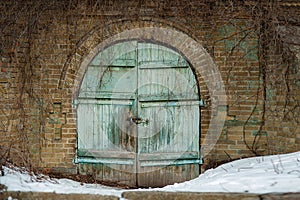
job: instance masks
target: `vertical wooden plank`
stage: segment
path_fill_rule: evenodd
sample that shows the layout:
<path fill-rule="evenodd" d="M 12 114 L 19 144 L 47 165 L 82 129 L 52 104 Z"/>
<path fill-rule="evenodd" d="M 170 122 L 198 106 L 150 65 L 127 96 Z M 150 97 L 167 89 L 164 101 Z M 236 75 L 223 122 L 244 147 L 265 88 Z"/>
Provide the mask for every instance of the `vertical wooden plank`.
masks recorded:
<path fill-rule="evenodd" d="M 190 68 L 183 66 L 188 66 L 187 62 L 177 53 L 165 47 L 154 44 L 139 44 L 138 48 L 139 78 L 139 96 L 143 96 L 144 104 L 150 104 L 155 99 L 154 103 L 167 104 L 163 106 L 154 106 L 140 107 L 139 114 L 142 118 L 150 118 L 150 123 L 147 130 L 139 124 L 139 135 L 147 133 L 150 138 L 139 138 L 139 153 L 146 153 L 150 154 L 160 152 L 161 154 L 174 152 L 195 151 L 199 151 L 199 144 L 193 143 L 192 138 L 199 142 L 199 117 L 197 105 L 193 106 L 186 105 L 182 106 L 172 106 L 172 102 L 198 100 L 198 90 L 195 78 Z M 151 161 L 154 165 L 147 167 L 142 167 L 141 170 L 150 171 L 156 169 L 155 173 L 154 171 L 139 175 L 139 184 L 144 185 L 151 184 L 156 186 L 163 185 L 186 180 L 190 178 L 194 172 L 192 164 L 186 164 L 163 167 L 164 166 L 155 166 L 155 161 Z M 157 130 L 158 133 L 153 135 L 153 130 Z M 168 102 L 171 102 L 170 106 L 167 105 Z"/>

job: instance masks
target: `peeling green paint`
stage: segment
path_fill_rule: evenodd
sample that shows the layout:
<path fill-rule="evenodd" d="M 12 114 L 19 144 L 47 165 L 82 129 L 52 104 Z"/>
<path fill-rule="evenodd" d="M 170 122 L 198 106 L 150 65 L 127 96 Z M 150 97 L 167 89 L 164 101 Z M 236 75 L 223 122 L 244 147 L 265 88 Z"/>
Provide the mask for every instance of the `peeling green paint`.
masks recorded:
<path fill-rule="evenodd" d="M 236 51 L 243 52 L 244 54 L 242 59 L 246 59 L 250 61 L 258 61 L 258 45 L 257 38 L 256 34 L 254 31 L 253 33 L 251 29 L 248 30 L 244 28 L 248 26 L 248 24 L 246 20 L 238 20 L 238 22 L 233 22 L 235 26 L 231 24 L 233 23 L 223 25 L 219 29 L 218 28 L 216 33 L 222 38 L 218 42 L 222 43 L 225 47 L 225 49 L 228 53 L 232 53 Z M 236 23 L 237 24 L 243 24 L 240 26 L 236 26 Z M 235 21 L 237 20 L 232 20 Z"/>
<path fill-rule="evenodd" d="M 263 131 L 255 130 L 250 133 L 254 136 L 267 136 L 268 135 L 266 131 Z"/>
<path fill-rule="evenodd" d="M 49 124 L 61 124 L 60 118 L 49 118 Z"/>
<path fill-rule="evenodd" d="M 261 121 L 255 120 L 248 120 L 248 121 L 246 124 L 245 121 L 239 120 L 226 120 L 225 122 L 225 126 L 241 126 L 245 125 L 245 124 L 249 126 L 253 125 L 257 125 L 259 126 L 263 124 Z"/>
<path fill-rule="evenodd" d="M 266 97 L 267 99 L 265 100 L 272 100 L 274 96 L 277 96 L 274 94 L 274 90 L 267 88 L 266 91 Z"/>

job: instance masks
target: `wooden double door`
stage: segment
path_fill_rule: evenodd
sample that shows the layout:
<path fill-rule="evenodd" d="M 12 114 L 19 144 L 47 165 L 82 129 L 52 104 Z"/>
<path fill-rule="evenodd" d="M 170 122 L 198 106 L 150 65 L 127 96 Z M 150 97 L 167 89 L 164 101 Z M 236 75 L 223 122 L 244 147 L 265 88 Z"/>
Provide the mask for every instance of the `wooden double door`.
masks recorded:
<path fill-rule="evenodd" d="M 200 109 L 201 103 L 196 79 L 187 61 L 179 54 L 173 50 L 161 45 L 136 41 L 129 41 L 116 44 L 107 48 L 93 59 L 89 65 L 82 82 L 77 101 L 77 115 L 78 149 L 76 161 L 79 165 L 81 174 L 91 174 L 100 180 L 141 187 L 156 187 L 192 179 L 199 175 L 200 153 L 200 133 L 199 128 L 200 124 Z"/>

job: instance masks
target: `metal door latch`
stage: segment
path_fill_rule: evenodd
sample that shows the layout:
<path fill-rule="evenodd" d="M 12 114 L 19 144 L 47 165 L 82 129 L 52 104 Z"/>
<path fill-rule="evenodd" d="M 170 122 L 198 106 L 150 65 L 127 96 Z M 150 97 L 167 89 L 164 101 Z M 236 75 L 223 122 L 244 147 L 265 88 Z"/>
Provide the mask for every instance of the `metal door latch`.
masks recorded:
<path fill-rule="evenodd" d="M 145 123 L 143 124 L 148 124 L 149 123 L 149 119 L 144 119 L 137 117 L 131 117 L 130 119 L 130 123 L 140 124 Z"/>

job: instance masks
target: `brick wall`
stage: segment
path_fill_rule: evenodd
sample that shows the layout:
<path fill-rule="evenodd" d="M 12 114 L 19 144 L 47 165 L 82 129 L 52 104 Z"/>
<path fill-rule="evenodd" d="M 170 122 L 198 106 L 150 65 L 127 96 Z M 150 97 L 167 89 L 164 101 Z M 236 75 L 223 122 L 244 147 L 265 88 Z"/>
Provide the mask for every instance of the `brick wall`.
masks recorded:
<path fill-rule="evenodd" d="M 211 120 L 225 114 L 225 123 L 216 145 L 205 157 L 205 168 L 212 166 L 216 162 L 259 154 L 270 154 L 296 151 L 300 149 L 299 106 L 300 96 L 299 89 L 299 55 L 294 53 L 297 45 L 290 49 L 287 59 L 282 56 L 281 45 L 274 42 L 271 36 L 268 48 L 265 52 L 264 62 L 267 67 L 266 76 L 261 75 L 262 58 L 259 54 L 260 34 L 257 23 L 249 11 L 254 5 L 232 5 L 214 1 L 144 1 L 103 1 L 99 4 L 88 1 L 64 1 L 47 3 L 43 1 L 36 3 L 3 1 L 0 5 L 4 12 L 1 16 L 1 56 L 0 87 L 1 149 L 3 157 L 9 156 L 11 161 L 27 164 L 34 163 L 34 166 L 76 172 L 76 166 L 72 161 L 76 155 L 76 108 L 72 105 L 83 77 L 87 59 L 100 44 L 109 45 L 111 38 L 127 30 L 150 27 L 170 29 L 183 34 L 187 39 L 178 40 L 177 44 L 168 44 L 180 50 L 193 65 L 199 84 L 201 95 L 207 105 L 201 112 L 201 143 L 204 145 L 217 138 L 209 138 L 207 132 L 217 130 L 218 124 L 210 124 Z M 226 90 L 227 100 L 214 107 L 212 96 L 218 95 L 208 89 L 208 74 L 203 73 L 205 67 L 198 65 L 194 53 L 198 49 L 190 49 L 188 41 L 197 41 L 209 54 L 206 67 L 216 66 L 221 75 Z M 297 12 L 297 4 L 281 6 L 282 10 L 293 8 Z M 219 102 L 225 97 L 219 96 Z M 296 14 L 293 19 L 299 20 Z M 146 33 L 140 37 L 148 37 Z"/>

